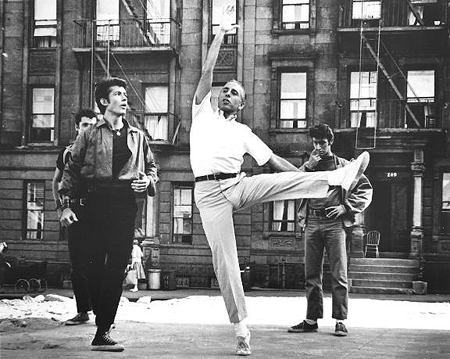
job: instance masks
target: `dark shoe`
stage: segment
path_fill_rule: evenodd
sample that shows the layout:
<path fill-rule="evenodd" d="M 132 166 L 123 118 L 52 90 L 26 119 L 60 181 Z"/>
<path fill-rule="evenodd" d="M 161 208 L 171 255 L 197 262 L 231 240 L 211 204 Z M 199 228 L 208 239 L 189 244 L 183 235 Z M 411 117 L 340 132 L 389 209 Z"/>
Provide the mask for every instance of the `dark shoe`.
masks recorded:
<path fill-rule="evenodd" d="M 347 336 L 348 332 L 345 325 L 343 323 L 339 322 L 337 322 L 335 328 L 335 336 L 341 336 L 339 337 L 346 336 Z"/>
<path fill-rule="evenodd" d="M 89 320 L 89 315 L 86 313 L 78 313 L 76 316 L 70 319 L 65 322 L 65 325 L 75 325 L 84 324 L 88 322 Z"/>
<path fill-rule="evenodd" d="M 288 332 L 293 333 L 298 333 L 317 332 L 318 330 L 318 324 L 316 323 L 312 325 L 308 324 L 305 320 L 297 325 L 288 328 Z"/>
<path fill-rule="evenodd" d="M 92 346 L 91 350 L 96 351 L 97 351 L 120 352 L 124 350 L 124 346 L 119 344 L 114 340 L 110 337 L 109 332 L 110 331 L 101 333 L 97 332 L 91 344 Z"/>
<path fill-rule="evenodd" d="M 250 340 L 250 333 L 249 331 L 245 337 L 239 336 L 237 338 L 237 342 L 238 340 L 236 351 L 236 355 L 243 356 L 247 356 L 251 355 Z"/>

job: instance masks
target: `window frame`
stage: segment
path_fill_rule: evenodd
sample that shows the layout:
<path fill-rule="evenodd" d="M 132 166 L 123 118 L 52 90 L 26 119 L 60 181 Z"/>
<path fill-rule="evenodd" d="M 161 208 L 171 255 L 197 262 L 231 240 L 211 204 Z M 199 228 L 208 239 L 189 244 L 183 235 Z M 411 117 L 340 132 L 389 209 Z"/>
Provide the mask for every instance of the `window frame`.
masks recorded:
<path fill-rule="evenodd" d="M 221 13 L 224 2 L 221 0 L 209 0 L 209 27 L 208 31 L 209 35 L 209 45 L 214 40 L 215 34 L 214 28 L 220 26 L 220 23 L 214 23 L 214 6 L 216 1 L 219 6 L 220 10 L 217 10 Z M 225 34 L 221 46 L 227 47 L 228 46 L 236 46 L 238 42 L 238 34 L 239 28 L 235 28 L 233 33 L 229 33 Z M 227 0 L 231 2 L 234 1 L 234 5 L 236 10 L 235 13 L 235 24 L 239 23 L 238 22 L 239 0 Z"/>
<path fill-rule="evenodd" d="M 298 34 L 305 34 L 305 35 L 316 32 L 317 20 L 316 11 L 317 13 L 317 0 L 309 0 L 309 11 L 308 24 L 309 24 L 307 28 L 291 29 L 285 29 L 283 25 L 283 4 L 282 0 L 273 1 L 272 9 L 273 13 L 272 35 L 273 34 L 277 36 L 283 35 Z"/>
<path fill-rule="evenodd" d="M 171 140 L 169 139 L 170 133 L 170 121 L 173 120 L 171 115 L 169 111 L 170 103 L 170 88 L 169 84 L 154 83 L 156 84 L 145 84 L 143 89 L 144 91 L 144 110 L 143 123 L 144 127 L 147 131 L 150 136 L 152 141 L 164 141 L 166 142 Z M 155 112 L 150 111 L 150 109 L 147 103 L 147 88 L 163 88 L 167 89 L 167 94 L 166 103 L 167 107 L 166 112 L 162 111 L 162 112 L 155 111 Z M 147 117 L 154 116 L 158 117 L 158 123 L 166 115 L 166 125 L 163 130 L 167 138 L 156 138 L 154 133 L 151 132 L 149 127 L 147 127 Z"/>
<path fill-rule="evenodd" d="M 46 185 L 45 180 L 41 180 L 23 180 L 23 210 L 22 235 L 23 240 L 40 241 L 44 241 L 45 227 L 45 197 Z M 30 202 L 28 200 L 28 186 L 34 183 L 35 185 L 40 184 L 42 185 L 42 198 L 40 198 L 42 201 L 42 207 L 39 211 L 42 216 L 40 221 L 42 227 L 35 229 L 29 228 L 29 212 L 32 211 L 27 204 L 36 202 L 38 201 Z M 31 238 L 33 237 L 28 234 L 36 232 L 36 238 Z M 40 231 L 40 236 L 37 235 Z M 36 209 L 35 212 L 39 212 Z M 37 200 L 37 194 L 36 197 Z"/>
<path fill-rule="evenodd" d="M 378 119 L 378 101 L 379 81 L 378 74 L 376 70 L 366 69 L 362 69 L 362 71 L 356 70 L 350 70 L 349 75 L 349 85 L 348 89 L 349 93 L 348 97 L 349 105 L 348 111 L 350 124 L 350 128 L 369 127 L 377 127 Z M 363 74 L 367 73 L 373 75 L 375 78 L 375 97 L 352 97 L 352 74 Z M 373 110 L 367 111 L 363 109 L 361 111 L 361 107 L 357 107 L 357 110 L 352 110 L 352 104 L 353 100 L 358 102 L 365 101 L 374 102 Z M 352 114 L 355 113 L 366 114 L 366 122 L 365 126 L 361 126 L 361 117 L 356 119 L 358 123 L 354 124 L 353 122 L 353 118 Z M 367 125 L 369 120 L 367 116 L 368 113 L 373 113 L 373 116 L 371 126 Z M 370 84 L 370 81 L 367 83 Z M 368 77 L 371 78 L 371 76 Z"/>
<path fill-rule="evenodd" d="M 278 108 L 277 125 L 277 129 L 285 130 L 286 129 L 290 130 L 307 129 L 308 123 L 308 71 L 304 70 L 295 71 L 294 69 L 284 70 L 286 69 L 280 69 L 278 76 L 278 83 L 279 81 L 278 90 Z M 304 74 L 305 78 L 305 98 L 282 98 L 282 79 L 284 74 Z M 282 102 L 290 100 L 295 101 L 303 101 L 305 105 L 305 117 L 302 119 L 281 119 L 282 113 Z M 293 127 L 285 127 L 281 126 L 282 122 L 293 122 Z M 298 124 L 304 120 L 304 126 L 299 127 Z M 298 126 L 294 126 L 295 123 Z"/>
<path fill-rule="evenodd" d="M 56 92 L 56 88 L 53 86 L 38 85 L 34 85 L 30 87 L 30 97 L 29 101 L 30 105 L 30 109 L 29 118 L 27 126 L 28 136 L 28 143 L 45 144 L 51 144 L 55 143 L 56 137 Z M 35 104 L 34 99 L 35 91 L 40 89 L 53 89 L 53 112 L 34 112 L 34 106 Z M 53 116 L 53 127 L 40 127 L 43 129 L 50 129 L 50 140 L 38 140 L 37 137 L 33 138 L 33 129 L 38 127 L 34 127 L 33 124 L 35 115 L 49 115 Z"/>
<path fill-rule="evenodd" d="M 171 238 L 171 244 L 178 245 L 193 245 L 194 225 L 194 184 L 189 182 L 190 183 L 182 182 L 173 182 L 172 185 L 171 215 L 171 225 L 172 229 Z M 175 190 L 190 190 L 191 197 L 191 201 L 190 205 L 191 209 L 190 216 L 190 233 L 175 233 L 175 223 L 177 218 L 186 218 L 184 217 L 175 217 Z M 179 235 L 179 239 L 177 240 L 175 235 Z M 187 236 L 186 241 L 184 236 Z M 183 227 L 184 229 L 184 222 Z"/>
<path fill-rule="evenodd" d="M 437 71 L 433 68 L 411 68 L 406 71 L 406 79 L 407 83 L 405 92 L 406 102 L 412 111 L 418 114 L 423 114 L 423 117 L 417 118 L 423 128 L 436 126 L 437 116 L 437 112 L 436 105 L 437 101 L 436 97 L 437 93 L 436 88 Z M 432 96 L 409 96 L 411 90 L 409 76 L 413 72 L 433 72 L 433 77 L 432 79 L 433 83 Z M 417 126 L 410 117 L 409 113 L 405 110 L 405 117 L 404 122 L 405 128 L 417 128 Z M 412 126 L 408 127 L 411 122 Z"/>
<path fill-rule="evenodd" d="M 439 185 L 440 187 L 440 193 L 439 204 L 440 202 L 439 211 L 439 234 L 441 235 L 450 236 L 450 224 L 446 227 L 445 225 L 450 218 L 450 195 L 448 201 L 444 201 L 444 197 L 445 191 L 444 183 L 445 177 L 449 177 L 445 180 L 449 181 L 448 185 L 450 189 L 450 169 L 444 169 L 441 173 Z M 448 202 L 448 208 L 444 208 L 444 202 Z"/>
<path fill-rule="evenodd" d="M 57 47 L 58 27 L 58 1 L 54 0 L 55 12 L 55 19 L 36 19 L 36 3 L 42 0 L 34 0 L 32 4 L 32 32 L 31 36 L 32 40 L 32 47 L 35 49 L 43 49 L 47 50 L 49 49 L 53 49 Z M 55 35 L 36 36 L 36 31 L 39 30 L 45 30 L 43 29 L 54 30 L 49 32 L 51 32 Z M 46 42 L 46 46 L 39 45 L 40 43 L 45 44 Z"/>
<path fill-rule="evenodd" d="M 281 9 L 280 14 L 281 20 L 281 29 L 286 31 L 299 30 L 308 30 L 310 27 L 311 12 L 310 5 L 310 1 L 308 0 L 294 0 L 300 2 L 296 4 L 286 4 L 285 5 L 284 0 L 281 0 Z M 308 8 L 308 19 L 306 22 L 304 21 L 284 21 L 285 8 L 292 7 L 294 8 L 294 12 L 295 12 L 295 8 L 298 7 L 302 8 L 304 6 Z M 286 24 L 294 24 L 294 28 L 288 28 L 287 29 Z M 308 27 L 302 27 L 300 26 L 305 23 L 306 23 Z M 296 26 L 299 25 L 299 27 Z"/>
<path fill-rule="evenodd" d="M 298 208 L 298 200 L 282 200 L 280 201 L 274 201 L 270 202 L 269 228 L 270 233 L 296 233 L 296 228 L 297 218 L 296 213 L 297 213 L 296 209 Z M 275 215 L 274 216 L 275 204 L 277 202 L 284 202 L 282 219 L 278 220 L 274 219 Z M 293 216 L 291 220 L 290 218 L 284 219 L 285 213 L 288 218 L 289 215 L 289 203 L 293 203 Z M 274 228 L 274 225 L 280 225 L 280 229 L 278 230 Z M 289 230 L 289 225 L 292 225 L 292 230 Z"/>

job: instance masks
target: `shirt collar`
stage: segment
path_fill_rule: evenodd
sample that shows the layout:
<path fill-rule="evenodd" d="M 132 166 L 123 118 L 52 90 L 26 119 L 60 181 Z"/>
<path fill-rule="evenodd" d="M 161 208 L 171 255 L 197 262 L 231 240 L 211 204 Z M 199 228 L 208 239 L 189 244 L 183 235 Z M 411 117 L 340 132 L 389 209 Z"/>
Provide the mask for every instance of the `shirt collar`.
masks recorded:
<path fill-rule="evenodd" d="M 219 117 L 227 121 L 235 121 L 237 118 L 237 114 L 234 114 L 227 118 L 224 117 L 224 112 L 222 110 L 218 109 L 217 112 L 218 117 Z"/>

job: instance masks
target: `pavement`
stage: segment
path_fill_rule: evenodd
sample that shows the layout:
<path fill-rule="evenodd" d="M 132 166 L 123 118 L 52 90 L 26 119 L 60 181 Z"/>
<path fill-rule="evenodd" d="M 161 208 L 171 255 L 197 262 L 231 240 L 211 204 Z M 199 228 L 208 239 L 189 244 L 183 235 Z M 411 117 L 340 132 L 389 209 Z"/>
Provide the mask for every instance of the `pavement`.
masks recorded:
<path fill-rule="evenodd" d="M 349 335 L 345 337 L 334 337 L 334 322 L 330 318 L 331 300 L 329 293 L 324 296 L 324 318 L 319 323 L 318 333 L 296 334 L 287 332 L 287 327 L 302 320 L 301 313 L 306 310 L 303 290 L 271 290 L 254 288 L 246 293 L 249 312 L 248 325 L 251 332 L 252 358 L 450 358 L 450 295 L 350 295 L 350 316 L 348 322 Z M 19 326 L 0 332 L 0 358 L 212 358 L 235 357 L 234 351 L 236 345 L 232 328 L 228 321 L 219 290 L 205 289 L 179 289 L 172 291 L 144 290 L 134 293 L 124 290 L 123 296 L 132 302 L 142 298 L 152 297 L 148 304 L 130 303 L 135 312 L 120 307 L 112 337 L 125 345 L 125 351 L 121 353 L 103 353 L 90 351 L 90 342 L 96 329 L 92 319 L 88 324 L 76 326 L 66 326 L 55 320 L 42 318 L 23 328 Z M 48 289 L 46 293 L 72 297 L 72 291 L 65 289 Z"/>

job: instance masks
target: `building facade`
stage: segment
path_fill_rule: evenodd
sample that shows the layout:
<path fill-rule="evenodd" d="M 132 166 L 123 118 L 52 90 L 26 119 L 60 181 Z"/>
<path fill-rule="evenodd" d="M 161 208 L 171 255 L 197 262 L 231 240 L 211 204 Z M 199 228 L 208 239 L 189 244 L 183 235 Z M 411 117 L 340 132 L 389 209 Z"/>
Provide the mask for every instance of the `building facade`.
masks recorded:
<path fill-rule="evenodd" d="M 298 166 L 308 159 L 312 145 L 307 133 L 310 126 L 322 122 L 334 127 L 336 135 L 334 151 L 345 158 L 355 157 L 365 149 L 372 154 L 367 174 L 374 187 L 374 201 L 367 211 L 359 217 L 348 239 L 350 258 L 364 258 L 365 235 L 370 229 L 381 232 L 380 257 L 417 260 L 421 279 L 427 281 L 430 292 L 450 292 L 450 189 L 450 62 L 447 0 L 260 0 L 5 0 L 0 2 L 0 90 L 0 239 L 10 245 L 10 255 L 29 260 L 47 260 L 48 280 L 55 285 L 69 272 L 67 241 L 57 219 L 52 197 L 51 186 L 57 153 L 75 137 L 74 115 L 80 108 L 95 107 L 93 92 L 96 81 L 106 76 L 118 76 L 127 80 L 130 105 L 127 118 L 149 134 L 159 169 L 160 180 L 156 197 L 140 197 L 136 233 L 144 248 L 148 266 L 174 271 L 178 287 L 216 287 L 210 252 L 193 198 L 194 179 L 189 165 L 189 134 L 192 100 L 208 47 L 220 22 L 221 8 L 228 3 L 234 5 L 238 29 L 225 37 L 214 76 L 214 93 L 231 78 L 239 80 L 246 89 L 247 103 L 239 119 L 246 124 L 278 154 Z M 234 215 L 241 268 L 250 267 L 250 281 L 253 286 L 278 288 L 303 288 L 304 239 L 296 218 L 296 201 L 283 201 L 259 205 Z M 242 169 L 250 175 L 270 171 L 247 157 Z"/>

